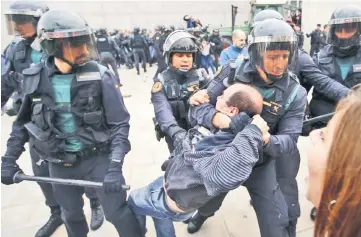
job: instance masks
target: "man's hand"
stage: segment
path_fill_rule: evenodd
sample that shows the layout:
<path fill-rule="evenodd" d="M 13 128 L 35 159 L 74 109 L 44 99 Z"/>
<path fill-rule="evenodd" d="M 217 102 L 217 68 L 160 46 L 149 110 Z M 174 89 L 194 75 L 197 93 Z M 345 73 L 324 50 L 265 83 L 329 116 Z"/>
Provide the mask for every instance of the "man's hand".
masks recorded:
<path fill-rule="evenodd" d="M 209 97 L 207 93 L 207 90 L 200 90 L 190 97 L 189 101 L 190 105 L 195 106 L 197 106 L 204 103 L 209 103 Z"/>
<path fill-rule="evenodd" d="M 231 118 L 230 128 L 231 128 L 233 134 L 236 134 L 240 132 L 244 129 L 245 126 L 249 124 L 250 118 L 246 113 L 242 112 L 237 115 Z"/>
<path fill-rule="evenodd" d="M 252 124 L 256 125 L 261 131 L 262 133 L 263 139 L 266 145 L 269 141 L 270 135 L 268 131 L 269 131 L 269 128 L 266 121 L 259 115 L 255 115 L 254 117 L 253 115 L 253 119 L 251 123 Z"/>
<path fill-rule="evenodd" d="M 244 60 L 245 56 L 243 54 L 239 54 L 237 58 L 243 60 Z"/>
<path fill-rule="evenodd" d="M 109 167 L 104 179 L 103 185 L 105 193 L 120 192 L 122 189 L 122 185 L 126 183 L 125 182 L 122 172 L 122 162 L 119 162 L 111 161 L 111 164 L 110 162 Z"/>
<path fill-rule="evenodd" d="M 4 157 L 2 158 L 1 169 L 1 182 L 6 185 L 10 185 L 14 183 L 14 177 L 17 172 L 22 172 L 22 171 L 18 165 L 16 163 L 16 159 L 8 158 Z"/>
<path fill-rule="evenodd" d="M 230 127 L 231 119 L 231 118 L 226 115 L 219 112 L 217 112 L 214 116 L 212 120 L 212 124 L 217 128 L 221 129 L 228 128 Z"/>

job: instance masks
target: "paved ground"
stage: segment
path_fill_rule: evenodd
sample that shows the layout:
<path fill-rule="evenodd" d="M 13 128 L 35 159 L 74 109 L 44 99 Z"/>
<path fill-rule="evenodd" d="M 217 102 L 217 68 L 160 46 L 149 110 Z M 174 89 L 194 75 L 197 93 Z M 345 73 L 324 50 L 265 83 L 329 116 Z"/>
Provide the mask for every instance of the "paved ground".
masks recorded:
<path fill-rule="evenodd" d="M 150 91 L 155 68 L 149 69 L 149 79 L 144 82 L 143 75 L 136 76 L 135 70 L 119 70 L 124 86 L 121 90 L 124 95 L 133 95 L 124 99 L 131 116 L 130 125 L 131 123 L 130 138 L 132 146 L 131 152 L 127 155 L 124 167 L 124 171 L 127 182 L 133 188 L 137 188 L 147 184 L 154 179 L 162 174 L 160 167 L 161 163 L 167 156 L 167 149 L 164 141 L 159 143 L 155 138 L 152 120 L 153 108 L 150 102 Z M 46 222 L 49 215 L 49 210 L 44 204 L 44 199 L 40 190 L 36 183 L 23 182 L 16 185 L 9 186 L 1 185 L 1 206 L 2 212 L 1 233 L 2 237 L 30 237 Z M 182 223 L 176 223 L 177 237 L 183 237 L 189 236 L 200 237 L 238 237 L 242 236 L 253 237 L 260 236 L 254 211 L 249 204 L 249 196 L 245 188 L 241 187 L 228 195 L 220 211 L 206 223 L 199 233 L 190 236 L 186 231 L 186 226 Z M 305 152 L 308 142 L 307 138 L 300 138 L 299 145 L 302 155 L 300 171 L 298 176 L 302 214 L 297 227 L 298 237 L 312 237 L 313 224 L 309 217 L 309 213 L 312 206 L 304 197 L 306 189 L 304 179 L 307 167 Z M 1 138 L 2 155 L 4 152 L 7 138 L 11 130 L 12 119 L 4 115 L 1 122 L 2 127 Z M 89 233 L 88 237 L 116 236 L 116 232 L 111 224 L 105 223 L 98 231 Z M 18 162 L 25 173 L 32 174 L 29 154 L 25 152 Z M 61 226 L 53 237 L 62 237 L 66 236 L 65 228 Z M 154 229 L 150 219 L 148 223 L 149 231 L 148 237 L 155 237 Z M 90 217 L 90 209 L 87 199 L 84 210 L 88 218 Z"/>

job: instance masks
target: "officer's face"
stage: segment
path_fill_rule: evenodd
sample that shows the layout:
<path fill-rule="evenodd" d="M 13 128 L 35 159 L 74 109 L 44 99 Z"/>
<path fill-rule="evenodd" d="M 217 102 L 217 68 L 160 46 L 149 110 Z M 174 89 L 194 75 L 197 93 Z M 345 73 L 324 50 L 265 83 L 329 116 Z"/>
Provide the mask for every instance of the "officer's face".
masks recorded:
<path fill-rule="evenodd" d="M 354 35 L 356 34 L 357 30 L 357 26 L 353 27 L 352 26 L 351 24 L 343 24 L 344 27 L 340 26 L 341 27 L 336 27 L 335 33 L 338 38 L 341 39 L 346 39 L 350 38 Z"/>
<path fill-rule="evenodd" d="M 320 201 L 323 188 L 323 182 L 327 160 L 328 152 L 330 148 L 336 126 L 341 117 L 341 114 L 336 114 L 328 124 L 326 128 L 315 130 L 310 133 L 310 137 L 311 145 L 309 149 L 307 154 L 308 162 L 308 176 L 305 180 L 308 186 L 306 195 L 307 199 L 313 203 L 316 208 L 319 206 Z"/>
<path fill-rule="evenodd" d="M 193 64 L 193 57 L 192 53 L 173 53 L 172 56 L 172 63 L 173 67 L 174 67 L 178 69 L 188 70 L 192 68 Z"/>
<path fill-rule="evenodd" d="M 288 50 L 266 50 L 264 54 L 263 61 L 264 68 L 267 73 L 277 77 L 280 76 L 286 71 L 288 63 L 289 55 L 290 54 Z"/>
<path fill-rule="evenodd" d="M 36 34 L 36 30 L 32 23 L 30 22 L 24 22 L 26 23 L 16 24 L 15 25 L 15 31 L 19 33 L 22 38 L 28 38 L 34 36 Z"/>
<path fill-rule="evenodd" d="M 78 64 L 79 65 L 86 62 L 87 61 L 87 57 L 89 53 L 86 43 L 81 43 L 73 44 L 75 43 L 66 42 L 63 46 L 63 57 L 68 61 L 74 64 Z"/>

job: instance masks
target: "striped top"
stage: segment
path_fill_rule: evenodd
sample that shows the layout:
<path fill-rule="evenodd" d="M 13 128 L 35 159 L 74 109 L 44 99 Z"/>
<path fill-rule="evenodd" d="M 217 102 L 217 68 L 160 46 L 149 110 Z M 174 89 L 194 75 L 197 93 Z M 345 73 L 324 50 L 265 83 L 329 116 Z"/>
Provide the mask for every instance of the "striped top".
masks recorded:
<path fill-rule="evenodd" d="M 170 161 L 165 174 L 165 188 L 169 197 L 176 202 L 179 208 L 185 211 L 192 211 L 202 206 L 213 197 L 221 193 L 232 190 L 238 187 L 246 181 L 250 175 L 254 166 L 262 153 L 262 147 L 263 139 L 260 129 L 254 125 L 249 124 L 242 131 L 235 135 L 229 132 L 222 131 L 210 136 L 201 139 L 196 146 L 192 146 L 192 139 L 198 135 L 195 129 L 190 129 L 182 144 L 182 153 L 177 155 Z"/>

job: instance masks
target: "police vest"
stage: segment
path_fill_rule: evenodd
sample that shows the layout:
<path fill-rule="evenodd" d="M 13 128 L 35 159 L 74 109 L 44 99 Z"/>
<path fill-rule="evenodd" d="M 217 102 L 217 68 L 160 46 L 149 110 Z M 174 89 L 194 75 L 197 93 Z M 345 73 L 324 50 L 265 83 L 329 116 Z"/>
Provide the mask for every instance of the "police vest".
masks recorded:
<path fill-rule="evenodd" d="M 199 89 L 201 79 L 203 79 L 198 70 L 191 70 L 188 72 L 186 77 L 177 74 L 176 72 L 172 71 L 168 68 L 168 69 L 161 73 L 158 77 L 163 85 L 165 93 L 166 93 L 167 99 L 170 104 L 172 109 L 173 115 L 176 119 L 179 125 L 185 129 L 189 129 L 188 114 L 189 106 L 188 101 L 190 97 L 195 91 Z"/>
<path fill-rule="evenodd" d="M 40 62 L 41 58 L 44 57 L 42 53 L 35 50 L 25 43 L 25 40 L 19 40 L 14 46 L 13 45 L 11 50 L 9 50 L 8 57 L 12 62 L 15 70 L 17 72 L 22 74 L 23 70 L 29 68 L 32 63 L 36 63 Z"/>
<path fill-rule="evenodd" d="M 107 52 L 111 53 L 112 52 L 112 48 L 107 37 L 99 37 L 97 40 L 97 48 L 99 53 Z"/>
<path fill-rule="evenodd" d="M 107 144 L 110 134 L 105 122 L 106 121 L 102 106 L 102 102 L 101 79 L 107 69 L 95 62 L 90 62 L 83 66 L 78 68 L 72 79 L 70 89 L 70 103 L 58 103 L 52 83 L 48 76 L 48 70 L 45 66 L 44 61 L 24 71 L 24 91 L 30 98 L 32 102 L 31 107 L 32 112 L 30 121 L 23 126 L 28 130 L 30 137 L 30 142 L 41 158 L 53 162 L 63 162 L 67 155 L 67 149 L 66 140 L 73 139 L 81 143 L 83 149 L 92 148 L 102 144 Z M 65 127 L 59 128 L 56 119 L 59 119 L 59 114 L 70 113 L 74 121 L 75 129 L 67 133 Z"/>
<path fill-rule="evenodd" d="M 255 88 L 262 94 L 263 100 L 263 108 L 261 116 L 267 123 L 270 128 L 270 133 L 274 136 L 277 132 L 278 128 L 278 124 L 283 115 L 285 114 L 297 95 L 299 90 L 301 87 L 298 80 L 296 75 L 290 72 L 289 73 L 288 78 L 284 78 L 281 80 L 289 80 L 289 84 L 287 88 L 283 91 L 277 87 L 269 86 L 263 86 L 251 85 Z M 237 76 L 233 83 L 242 83 L 249 84 L 243 81 L 248 81 L 253 82 L 250 74 L 244 72 L 244 66 L 246 65 L 247 59 L 240 67 L 237 71 Z"/>
<path fill-rule="evenodd" d="M 144 46 L 143 37 L 141 35 L 137 34 L 138 35 L 134 35 L 133 38 L 131 47 L 134 48 L 143 48 Z"/>
<path fill-rule="evenodd" d="M 343 81 L 342 76 L 340 69 L 332 52 L 332 46 L 328 45 L 321 49 L 316 58 L 316 63 L 321 71 L 326 75 L 347 87 L 351 88 L 357 84 L 361 83 L 361 47 L 357 53 L 356 58 L 348 73 L 347 77 Z M 321 94 L 314 90 L 313 94 L 313 98 L 315 99 L 327 101 L 334 104 L 334 102 L 329 100 L 327 97 Z"/>

